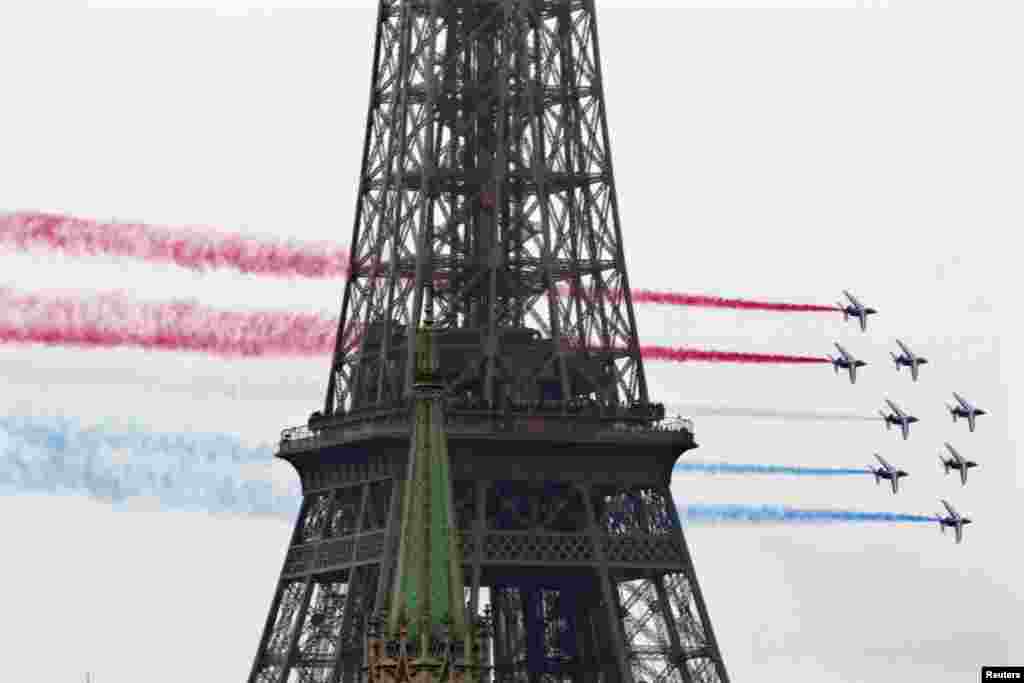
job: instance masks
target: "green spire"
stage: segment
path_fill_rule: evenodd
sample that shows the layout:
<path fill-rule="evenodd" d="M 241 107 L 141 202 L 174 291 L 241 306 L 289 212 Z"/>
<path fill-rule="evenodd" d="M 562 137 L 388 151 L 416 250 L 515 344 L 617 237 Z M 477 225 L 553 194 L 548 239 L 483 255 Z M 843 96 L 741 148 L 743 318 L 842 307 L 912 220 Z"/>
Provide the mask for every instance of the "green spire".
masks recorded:
<path fill-rule="evenodd" d="M 465 638 L 467 634 L 463 602 L 464 585 L 457 527 L 453 518 L 451 478 L 441 397 L 442 386 L 437 375 L 430 305 L 429 299 L 425 323 L 417 332 L 415 379 L 413 394 L 413 421 L 408 472 L 403 498 L 403 512 L 397 568 L 386 630 L 393 637 L 397 636 L 402 622 L 407 622 L 411 640 L 419 640 L 421 657 L 428 653 L 432 630 L 448 621 L 452 640 Z"/>

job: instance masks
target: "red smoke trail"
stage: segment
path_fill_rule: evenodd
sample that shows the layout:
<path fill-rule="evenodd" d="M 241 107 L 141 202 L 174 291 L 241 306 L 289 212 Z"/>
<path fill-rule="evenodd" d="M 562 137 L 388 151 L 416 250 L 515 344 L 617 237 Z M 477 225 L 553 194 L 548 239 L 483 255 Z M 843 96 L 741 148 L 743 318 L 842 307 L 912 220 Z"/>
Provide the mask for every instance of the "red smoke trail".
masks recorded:
<path fill-rule="evenodd" d="M 161 303 L 138 302 L 121 293 L 106 293 L 87 298 L 58 295 L 39 296 L 19 294 L 10 290 L 0 290 L 0 343 L 38 343 L 52 345 L 105 348 L 127 346 L 149 349 L 194 351 L 223 356 L 314 356 L 333 352 L 337 323 L 314 314 L 298 314 L 282 312 L 229 312 L 204 307 L 193 301 L 177 301 Z"/>
<path fill-rule="evenodd" d="M 18 293 L 12 290 L 0 289 L 0 343 L 29 343 L 89 347 L 133 346 L 150 349 L 195 351 L 225 356 L 314 356 L 333 352 L 338 320 L 318 315 L 268 311 L 240 312 L 216 310 L 188 300 L 159 303 L 138 302 L 119 292 L 97 294 L 87 298 L 54 294 L 43 296 Z M 648 346 L 642 346 L 640 352 L 648 360 L 681 362 L 694 361 L 745 363 L 828 363 L 829 358 Z M 353 327 L 345 349 L 353 349 L 359 342 L 358 330 Z"/>
<path fill-rule="evenodd" d="M 14 245 L 19 250 L 40 247 L 63 251 L 73 256 L 106 255 L 134 258 L 149 262 L 173 264 L 198 271 L 228 268 L 245 273 L 281 277 L 338 278 L 347 275 L 349 255 L 345 249 L 328 243 L 307 243 L 285 244 L 204 229 L 156 227 L 143 224 L 103 223 L 86 219 L 36 212 L 21 212 L 0 217 L 0 244 Z M 791 312 L 831 312 L 839 310 L 831 306 L 764 302 L 699 295 L 633 289 L 633 303 Z M 618 304 L 622 295 L 621 290 L 608 290 L 607 299 Z M 586 286 L 581 293 L 586 300 L 593 301 L 595 292 Z M 566 296 L 576 287 L 569 285 L 559 285 L 560 296 Z M 379 265 L 380 274 L 386 274 L 387 263 Z"/>
<path fill-rule="evenodd" d="M 662 304 L 667 305 L 756 310 L 791 312 L 834 312 L 838 310 L 835 306 L 763 302 L 738 299 L 730 299 L 701 295 L 694 295 L 633 289 L 632 296 L 634 303 Z"/>
<path fill-rule="evenodd" d="M 346 250 L 328 243 L 288 244 L 245 237 L 238 234 L 219 233 L 203 228 L 168 228 L 141 224 L 105 223 L 54 214 L 23 212 L 0 217 L 0 244 L 12 244 L 20 250 L 37 247 L 61 250 L 73 256 L 94 255 L 110 255 L 140 259 L 147 262 L 173 264 L 196 271 L 229 268 L 243 273 L 282 277 L 334 278 L 346 274 L 349 256 Z"/>
<path fill-rule="evenodd" d="M 643 346 L 639 349 L 644 359 L 679 362 L 697 361 L 732 363 L 782 364 L 805 364 L 830 363 L 829 359 L 824 357 L 753 353 L 677 348 L 657 346 Z"/>
<path fill-rule="evenodd" d="M 840 310 L 833 306 L 754 301 L 750 300 L 678 293 L 673 292 L 633 289 L 631 293 L 633 303 L 695 307 L 774 311 L 781 312 L 835 312 Z M 578 291 L 585 301 L 592 302 L 597 298 L 593 287 L 585 287 L 579 288 L 571 285 L 559 287 L 561 296 L 568 296 L 571 292 Z M 605 298 L 615 304 L 621 303 L 622 289 L 607 290 Z"/>

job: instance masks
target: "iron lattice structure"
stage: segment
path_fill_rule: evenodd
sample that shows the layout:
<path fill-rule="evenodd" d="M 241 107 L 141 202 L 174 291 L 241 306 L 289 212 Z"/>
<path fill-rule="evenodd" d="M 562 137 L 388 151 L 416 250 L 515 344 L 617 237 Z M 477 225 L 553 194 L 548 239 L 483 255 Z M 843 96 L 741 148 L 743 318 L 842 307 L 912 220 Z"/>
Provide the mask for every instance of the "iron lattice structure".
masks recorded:
<path fill-rule="evenodd" d="M 413 346 L 405 343 L 405 330 L 418 327 L 423 282 L 433 280 L 440 328 L 473 331 L 482 337 L 454 380 L 457 387 L 477 384 L 482 400 L 497 400 L 502 382 L 527 395 L 541 373 L 565 396 L 595 392 L 602 404 L 648 402 L 624 262 L 600 81 L 596 26 L 591 2 L 398 2 L 380 4 L 371 94 L 348 278 L 325 406 L 325 415 L 397 399 L 410 384 Z M 518 377 L 501 356 L 501 332 L 526 329 L 531 324 L 550 342 L 550 358 L 529 377 Z M 586 392 L 575 387 L 576 380 L 589 385 Z"/>
<path fill-rule="evenodd" d="M 467 578 L 464 596 L 469 619 L 488 611 L 492 634 L 487 656 L 495 683 L 676 683 L 728 681 L 668 484 L 678 455 L 695 446 L 691 423 L 663 424 L 664 408 L 648 397 L 622 246 L 601 80 L 596 18 L 592 0 L 382 0 L 379 5 L 368 117 L 349 270 L 325 403 L 304 426 L 284 431 L 278 455 L 293 464 L 301 477 L 304 499 L 252 669 L 251 683 L 350 683 L 365 680 L 367 619 L 378 618 L 395 602 L 395 577 L 416 410 L 414 396 L 417 336 L 426 302 L 437 307 L 432 344 L 447 446 L 459 561 Z"/>

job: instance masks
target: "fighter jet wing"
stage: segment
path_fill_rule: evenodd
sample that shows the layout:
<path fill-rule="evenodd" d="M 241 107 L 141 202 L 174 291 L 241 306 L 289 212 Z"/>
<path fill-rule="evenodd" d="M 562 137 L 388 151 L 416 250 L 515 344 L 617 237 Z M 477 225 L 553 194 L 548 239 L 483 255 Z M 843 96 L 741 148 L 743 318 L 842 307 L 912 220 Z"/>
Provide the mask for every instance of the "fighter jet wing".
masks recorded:
<path fill-rule="evenodd" d="M 955 398 L 961 405 L 965 410 L 970 410 L 971 406 L 966 400 L 957 393 L 953 392 Z"/>
<path fill-rule="evenodd" d="M 894 469 L 881 455 L 875 454 L 876 459 L 880 462 L 883 468 L 888 472 Z"/>
<path fill-rule="evenodd" d="M 950 514 L 953 519 L 959 518 L 958 514 L 948 502 L 944 500 L 940 500 Z"/>
<path fill-rule="evenodd" d="M 950 443 L 946 442 L 945 445 L 947 449 L 950 453 L 956 462 L 962 462 L 963 459 Z"/>
<path fill-rule="evenodd" d="M 848 352 L 838 343 L 835 343 L 836 348 L 845 360 L 850 361 L 853 359 Z"/>
<path fill-rule="evenodd" d="M 886 402 L 891 409 L 892 409 L 896 416 L 901 418 L 906 416 L 901 409 L 889 399 L 886 399 Z"/>
<path fill-rule="evenodd" d="M 844 294 L 857 309 L 862 309 L 863 307 L 859 301 L 847 290 L 843 290 Z"/>
<path fill-rule="evenodd" d="M 915 356 L 901 340 L 897 339 L 896 338 L 896 342 L 899 346 L 903 352 L 908 358 L 908 359 L 913 360 Z"/>

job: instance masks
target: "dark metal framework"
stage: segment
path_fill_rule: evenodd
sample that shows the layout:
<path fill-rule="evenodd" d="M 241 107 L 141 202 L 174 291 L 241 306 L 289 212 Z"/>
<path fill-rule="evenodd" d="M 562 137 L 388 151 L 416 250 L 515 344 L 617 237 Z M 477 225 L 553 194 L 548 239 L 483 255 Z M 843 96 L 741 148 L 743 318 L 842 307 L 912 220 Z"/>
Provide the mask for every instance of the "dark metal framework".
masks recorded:
<path fill-rule="evenodd" d="M 589 393 L 602 405 L 648 403 L 623 254 L 601 82 L 596 22 L 592 0 L 385 0 L 380 3 L 369 110 L 350 261 L 324 415 L 400 400 L 410 383 L 412 349 L 404 332 L 419 325 L 423 283 L 434 281 L 439 328 L 477 331 L 480 351 L 452 379 L 461 387 L 472 387 L 484 402 L 501 400 L 501 393 L 526 400 L 544 392 L 538 378 L 550 374 L 548 393 L 562 398 Z M 536 329 L 547 342 L 542 364 L 525 377 L 514 374 L 500 344 L 502 329 Z"/>
<path fill-rule="evenodd" d="M 658 466 L 691 435 L 683 429 L 624 433 L 614 451 L 628 446 L 651 453 L 627 473 L 609 471 L 616 457 L 609 452 L 547 454 L 544 467 L 526 470 L 519 463 L 483 465 L 497 478 L 471 478 L 487 459 L 485 444 L 454 437 L 453 462 L 453 505 L 465 575 L 467 612 L 490 615 L 494 643 L 488 654 L 495 683 L 705 683 L 728 681 L 669 489 L 668 469 Z M 281 452 L 300 470 L 307 491 L 250 678 L 251 683 L 362 683 L 363 643 L 369 615 L 388 609 L 401 521 L 402 447 L 376 438 L 325 449 L 314 442 L 291 444 Z M 605 470 L 590 479 L 555 480 L 553 473 L 577 470 L 583 457 Z M 656 441 L 678 444 L 658 454 L 652 447 Z M 495 460 L 507 458 L 490 445 Z"/>
<path fill-rule="evenodd" d="M 408 466 L 415 342 L 426 290 L 433 289 L 438 367 L 468 613 L 489 612 L 493 635 L 488 653 L 495 683 L 715 683 L 728 681 L 669 487 L 673 464 L 694 443 L 692 423 L 663 424 L 664 407 L 649 401 L 626 273 L 610 157 L 593 0 L 381 0 L 350 266 L 325 404 L 306 426 L 285 430 L 278 455 L 297 468 L 305 496 L 249 679 L 250 683 L 362 683 L 368 618 L 389 609 Z"/>

